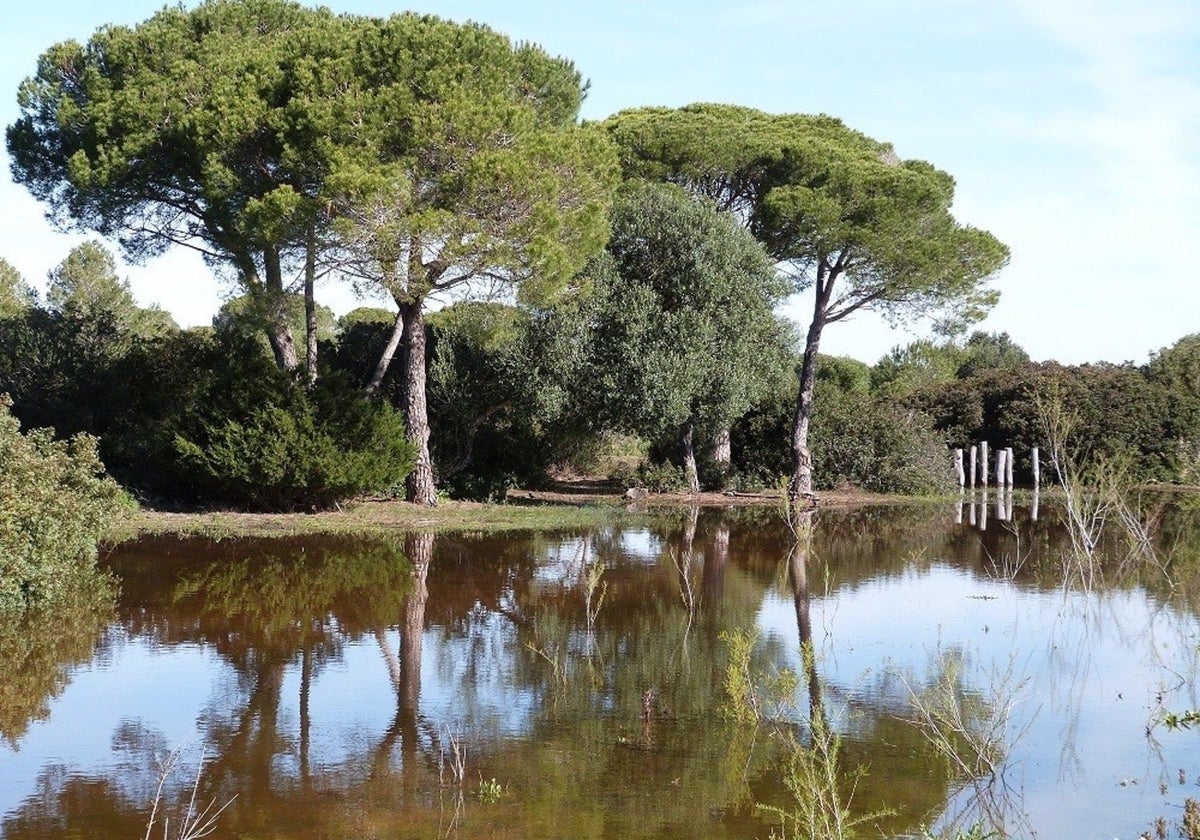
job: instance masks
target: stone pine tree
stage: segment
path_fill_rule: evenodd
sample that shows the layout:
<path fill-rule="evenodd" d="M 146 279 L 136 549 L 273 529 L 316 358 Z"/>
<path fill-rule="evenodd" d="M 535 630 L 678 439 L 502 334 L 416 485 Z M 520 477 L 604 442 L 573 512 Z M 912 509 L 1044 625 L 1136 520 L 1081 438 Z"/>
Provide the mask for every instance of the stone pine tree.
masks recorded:
<path fill-rule="evenodd" d="M 585 378 L 593 392 L 590 402 L 611 426 L 652 439 L 678 441 L 688 486 L 694 492 L 700 490 L 695 453 L 696 438 L 727 427 L 771 387 L 773 377 L 786 368 L 781 326 L 772 310 L 789 289 L 762 248 L 733 217 L 706 201 L 697 201 L 673 185 L 631 182 L 623 187 L 613 211 L 613 231 L 605 257 L 594 262 L 588 275 L 593 285 L 585 319 L 591 326 L 591 357 Z"/>
<path fill-rule="evenodd" d="M 321 206 L 318 196 L 327 167 L 330 105 L 338 86 L 331 81 L 353 50 L 347 38 L 350 21 L 285 0 L 208 1 L 192 9 L 171 5 L 137 26 L 103 26 L 84 45 L 71 40 L 53 45 L 40 56 L 35 74 L 22 83 L 18 96 L 20 116 L 6 131 L 13 178 L 47 205 L 49 217 L 64 228 L 91 230 L 120 242 L 129 259 L 142 260 L 175 245 L 191 247 L 235 279 L 261 310 L 278 364 L 289 369 L 298 366 L 297 350 L 284 311 L 289 271 L 302 265 Z"/>
<path fill-rule="evenodd" d="M 419 459 L 406 487 L 409 501 L 433 506 L 436 500 L 426 403 L 425 312 L 430 303 L 452 294 L 536 301 L 552 298 L 605 243 L 611 192 L 619 177 L 615 154 L 603 133 L 577 123 L 584 87 L 574 66 L 531 45 L 518 45 L 481 25 L 452 23 L 428 16 L 400 15 L 364 23 L 358 35 L 360 83 L 343 97 L 341 124 L 355 127 L 357 144 L 345 143 L 328 180 L 339 270 L 367 286 L 387 292 L 398 309 L 389 340 L 367 388 L 377 390 L 398 347 L 403 365 L 402 409 Z"/>
<path fill-rule="evenodd" d="M 655 108 L 624 112 L 609 120 L 608 129 L 618 144 L 626 174 L 670 181 L 714 198 L 723 207 L 739 214 L 799 291 L 811 289 L 815 300 L 806 336 L 792 432 L 793 467 L 789 493 L 793 506 L 812 492 L 812 460 L 808 444 L 818 350 L 824 328 L 863 310 L 875 310 L 893 323 L 932 317 L 948 330 L 981 318 L 998 298 L 986 283 L 1007 261 L 1008 249 L 989 233 L 960 223 L 950 214 L 955 186 L 952 177 L 923 161 L 899 159 L 889 144 L 874 140 L 825 115 L 774 115 L 730 105 L 696 105 L 676 110 Z"/>

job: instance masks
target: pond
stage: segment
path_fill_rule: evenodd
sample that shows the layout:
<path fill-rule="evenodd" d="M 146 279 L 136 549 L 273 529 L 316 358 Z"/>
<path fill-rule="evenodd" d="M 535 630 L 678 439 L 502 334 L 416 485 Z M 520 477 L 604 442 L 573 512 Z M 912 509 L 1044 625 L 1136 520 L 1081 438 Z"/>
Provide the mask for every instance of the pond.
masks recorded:
<path fill-rule="evenodd" d="M 189 797 L 221 806 L 213 838 L 767 838 L 807 795 L 787 769 L 821 745 L 837 748 L 837 792 L 864 837 L 952 836 L 976 826 L 980 836 L 1131 839 L 1158 826 L 1173 835 L 1200 795 L 1200 733 L 1166 721 L 1200 707 L 1200 517 L 1169 502 L 1145 509 L 1159 534 L 1156 546 L 1132 544 L 1115 532 L 1092 561 L 1074 552 L 1056 511 L 1002 502 L 969 507 L 951 504 L 820 512 L 799 547 L 773 511 L 679 510 L 631 526 L 502 536 L 399 535 L 394 541 L 315 538 L 264 541 L 148 539 L 119 546 L 102 561 L 118 582 L 58 611 L 0 627 L 0 837 L 142 838 L 155 799 L 175 830 Z"/>

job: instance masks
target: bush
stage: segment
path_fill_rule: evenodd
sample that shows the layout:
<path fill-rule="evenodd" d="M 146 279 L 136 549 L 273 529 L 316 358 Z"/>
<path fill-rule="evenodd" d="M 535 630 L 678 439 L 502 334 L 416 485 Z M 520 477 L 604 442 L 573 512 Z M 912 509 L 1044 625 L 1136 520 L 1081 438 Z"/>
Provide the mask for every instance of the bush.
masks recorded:
<path fill-rule="evenodd" d="M 39 429 L 22 436 L 18 421 L 10 414 L 11 400 L 0 395 L 0 488 L 0 611 L 18 610 L 63 598 L 93 568 L 99 535 L 128 500 L 117 484 L 105 476 L 94 438 L 81 434 L 68 441 L 54 441 L 52 430 Z"/>
<path fill-rule="evenodd" d="M 192 471 L 206 498 L 260 510 L 322 509 L 357 494 L 394 488 L 404 480 L 415 463 L 415 450 L 406 440 L 403 422 L 398 412 L 385 403 L 370 402 L 348 388 L 324 382 L 312 395 L 295 386 L 283 390 L 274 400 L 206 422 L 191 436 L 178 435 L 174 443 L 182 469 Z"/>
<path fill-rule="evenodd" d="M 810 438 L 814 479 L 819 490 L 848 485 L 880 493 L 929 494 L 952 490 L 953 472 L 944 436 L 935 430 L 926 415 L 856 391 L 842 390 L 835 381 L 821 380 L 817 384 Z M 752 477 L 766 486 L 773 486 L 780 475 L 789 475 L 792 467 L 790 446 L 795 396 L 783 391 L 756 407 L 733 428 L 734 464 L 742 483 L 753 484 Z"/>

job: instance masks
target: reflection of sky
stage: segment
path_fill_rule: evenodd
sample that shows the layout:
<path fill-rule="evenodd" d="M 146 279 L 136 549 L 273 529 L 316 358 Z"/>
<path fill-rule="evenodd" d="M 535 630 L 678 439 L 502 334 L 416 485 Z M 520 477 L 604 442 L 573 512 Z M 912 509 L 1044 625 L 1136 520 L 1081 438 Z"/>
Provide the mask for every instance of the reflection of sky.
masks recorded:
<path fill-rule="evenodd" d="M 128 775 L 129 762 L 140 763 L 138 758 L 124 755 L 115 748 L 114 735 L 128 722 L 165 736 L 168 748 L 181 748 L 196 742 L 196 719 L 213 690 L 214 674 L 220 674 L 224 667 L 216 653 L 194 644 L 158 647 L 143 639 L 127 639 L 118 635 L 104 663 L 74 668 L 69 684 L 58 698 L 51 702 L 48 719 L 33 722 L 15 750 L 0 743 L 0 814 L 7 813 L 34 791 L 37 777 L 48 765 L 64 765 L 72 772 L 101 773 L 121 765 L 123 772 L 112 776 L 118 780 Z"/>
<path fill-rule="evenodd" d="M 904 701 L 902 680 L 880 680 L 881 672 L 898 671 L 914 687 L 928 679 L 941 653 L 955 649 L 965 653 L 968 686 L 985 694 L 994 689 L 1016 691 L 1011 730 L 1028 727 L 1011 756 L 1009 783 L 1024 795 L 1020 803 L 1041 837 L 1135 837 L 1150 824 L 1146 814 L 1170 816 L 1194 789 L 1178 787 L 1178 769 L 1195 772 L 1196 733 L 1155 730 L 1158 754 L 1148 748 L 1146 729 L 1157 709 L 1160 690 L 1167 709 L 1190 708 L 1197 621 L 1154 603 L 1140 591 L 1093 594 L 1029 591 L 1004 582 L 974 577 L 950 566 L 936 565 L 928 570 L 868 581 L 851 590 L 812 594 L 811 618 L 819 671 L 831 705 L 862 702 L 894 710 Z M 796 615 L 790 591 L 768 593 L 757 616 L 761 635 L 784 651 L 789 667 L 799 667 Z M 894 696 L 869 697 L 878 686 L 885 686 Z M 1165 798 L 1159 791 L 1162 782 L 1169 784 Z"/>
<path fill-rule="evenodd" d="M 810 618 L 826 702 L 834 713 L 844 704 L 888 714 L 906 714 L 906 681 L 917 687 L 930 678 L 942 652 L 962 653 L 968 686 L 983 695 L 998 686 L 1019 689 L 1013 727 L 1030 726 L 1013 751 L 1008 780 L 1021 796 L 1020 803 L 1040 837 L 1136 837 L 1156 815 L 1173 816 L 1190 788 L 1177 785 L 1178 769 L 1196 775 L 1196 733 L 1155 730 L 1153 743 L 1146 736 L 1161 691 L 1167 709 L 1196 708 L 1197 622 L 1135 590 L 1085 596 L 1060 590 L 1040 591 L 964 572 L 951 564 L 937 563 L 824 591 L 824 570 L 813 562 Z M 37 777 L 49 767 L 114 779 L 134 802 L 148 801 L 149 758 L 117 747 L 113 739 L 123 729 L 141 729 L 167 748 L 196 744 L 206 714 L 230 720 L 244 704 L 247 687 L 212 648 L 195 644 L 160 646 L 112 630 L 110 648 L 92 664 L 75 669 L 62 695 L 50 702 L 50 719 L 32 723 L 16 750 L 0 744 L 0 814 L 10 812 L 35 792 Z M 484 742 L 530 736 L 542 704 L 534 689 L 514 685 L 514 665 L 529 656 L 509 619 L 478 605 L 451 627 L 430 625 L 424 633 L 419 713 L 423 741 L 442 731 Z M 310 690 L 311 752 L 314 769 L 355 773 L 356 764 L 380 742 L 397 717 L 397 694 L 378 640 L 371 634 L 342 640 L 338 658 L 317 668 Z M 783 664 L 798 667 L 797 622 L 792 594 L 785 588 L 765 592 L 756 617 L 762 638 Z M 296 775 L 301 670 L 298 656 L 284 671 L 278 720 L 286 751 L 274 763 L 282 774 Z M 544 547 L 534 579 L 545 585 L 574 585 L 582 539 Z M 609 535 L 602 544 L 632 566 L 659 557 L 662 538 L 641 530 Z M 401 634 L 394 626 L 382 634 L 390 655 L 398 655 Z M 586 641 L 581 627 L 568 627 L 568 644 L 580 648 Z M 729 562 L 738 564 L 736 542 Z"/>

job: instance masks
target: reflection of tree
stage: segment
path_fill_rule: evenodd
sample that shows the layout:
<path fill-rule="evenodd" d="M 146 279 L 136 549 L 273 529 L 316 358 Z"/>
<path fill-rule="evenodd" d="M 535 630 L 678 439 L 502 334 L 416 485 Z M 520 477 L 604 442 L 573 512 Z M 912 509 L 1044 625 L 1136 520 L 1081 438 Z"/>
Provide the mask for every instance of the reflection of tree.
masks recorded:
<path fill-rule="evenodd" d="M 60 694 L 70 680 L 70 668 L 91 660 L 98 641 L 114 615 L 115 587 L 108 577 L 98 573 L 81 578 L 77 587 L 53 607 L 30 610 L 20 614 L 0 614 L 0 735 L 15 748 L 32 721 L 45 718 L 49 712 L 49 702 Z"/>
<path fill-rule="evenodd" d="M 811 549 L 813 511 L 797 512 L 796 538 L 788 554 L 788 573 L 796 614 L 802 663 L 808 688 L 810 707 L 810 715 L 815 725 L 818 719 L 823 719 L 820 726 L 824 727 L 819 678 L 813 642 L 808 584 L 808 566 Z"/>
<path fill-rule="evenodd" d="M 411 802 L 417 777 L 420 730 L 419 706 L 420 702 L 422 649 L 425 630 L 426 605 L 429 598 L 427 579 L 432 560 L 434 537 L 432 533 L 409 534 L 405 540 L 405 550 L 410 562 L 412 583 L 407 592 L 401 612 L 399 653 L 392 651 L 382 625 L 375 630 L 375 637 L 385 660 L 397 699 L 396 716 L 374 751 L 373 774 L 376 780 L 390 776 L 389 759 L 398 740 L 401 746 L 401 767 L 406 799 Z M 425 763 L 431 766 L 435 758 L 427 753 Z M 436 731 L 428 740 L 436 744 Z"/>

